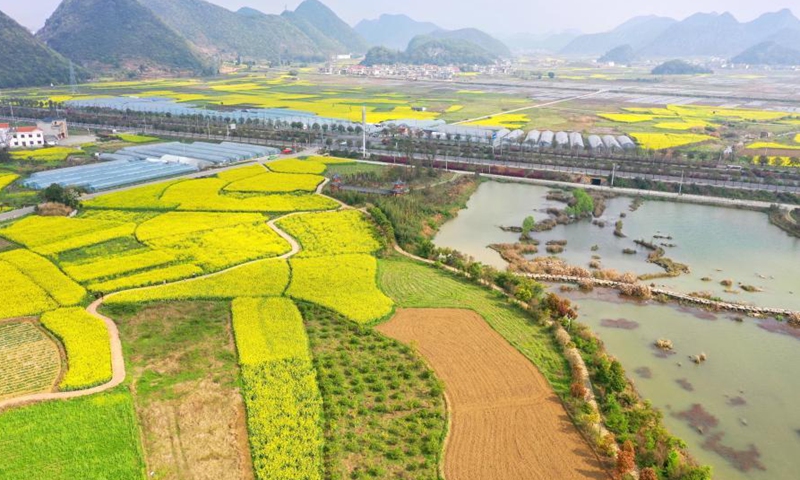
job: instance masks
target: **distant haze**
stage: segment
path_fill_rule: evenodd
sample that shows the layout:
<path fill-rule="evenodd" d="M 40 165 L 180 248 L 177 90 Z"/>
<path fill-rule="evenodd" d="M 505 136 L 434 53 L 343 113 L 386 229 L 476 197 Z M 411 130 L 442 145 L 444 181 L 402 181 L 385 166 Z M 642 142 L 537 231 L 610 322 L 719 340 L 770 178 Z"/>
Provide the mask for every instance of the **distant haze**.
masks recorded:
<path fill-rule="evenodd" d="M 535 2 L 528 0 L 322 0 L 341 17 L 352 25 L 365 18 L 372 19 L 383 13 L 402 13 L 420 21 L 430 21 L 449 29 L 472 27 L 480 28 L 500 36 L 505 36 L 515 33 L 543 33 L 571 29 L 576 29 L 588 33 L 608 30 L 635 16 L 644 15 L 670 16 L 679 20 L 697 12 L 730 11 L 739 21 L 748 21 L 765 12 L 794 7 L 794 14 L 800 14 L 796 0 L 634 0 L 571 0 Z M 32 8 L 31 4 L 17 0 L 0 0 L 0 9 L 33 31 L 41 28 L 46 18 L 59 5 L 59 0 L 35 0 L 36 7 Z M 280 13 L 286 7 L 293 9 L 301 0 L 210 0 L 232 10 L 245 6 L 256 8 L 266 13 Z"/>

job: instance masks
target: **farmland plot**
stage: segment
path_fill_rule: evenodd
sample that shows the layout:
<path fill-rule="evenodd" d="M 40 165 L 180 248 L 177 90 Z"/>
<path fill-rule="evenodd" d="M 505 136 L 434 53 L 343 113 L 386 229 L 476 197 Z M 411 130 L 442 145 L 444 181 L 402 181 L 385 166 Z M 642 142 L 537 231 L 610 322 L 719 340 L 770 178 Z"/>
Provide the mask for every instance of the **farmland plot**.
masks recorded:
<path fill-rule="evenodd" d="M 278 226 L 298 240 L 303 247 L 298 257 L 309 257 L 330 255 L 364 253 L 373 253 L 381 248 L 381 244 L 377 239 L 377 234 L 373 226 L 364 214 L 356 210 L 347 210 L 343 211 L 318 213 L 291 216 L 278 221 Z"/>
<path fill-rule="evenodd" d="M 32 321 L 0 322 L 0 400 L 32 393 L 47 392 L 53 389 L 61 371 L 61 357 L 58 346 L 38 327 Z"/>
<path fill-rule="evenodd" d="M 255 473 L 258 479 L 287 480 L 301 478 L 314 480 L 323 478 L 322 458 L 323 448 L 322 419 L 322 402 L 308 348 L 308 342 L 300 313 L 292 301 L 284 298 L 261 299 L 257 298 L 238 298 L 232 304 L 234 333 L 242 367 L 243 394 L 247 407 L 248 421 Z"/>
<path fill-rule="evenodd" d="M 61 309 L 45 313 L 41 318 L 42 324 L 61 340 L 66 351 L 67 361 L 67 371 L 59 386 L 61 390 L 76 390 L 88 388 L 108 382 L 112 377 L 112 369 L 111 350 L 108 329 L 102 320 L 89 314 L 81 307 Z"/>
<path fill-rule="evenodd" d="M 137 426 L 131 396 L 127 389 L 120 388 L 113 391 L 89 397 L 42 403 L 12 409 L 0 415 L 0 449 L 5 455 L 0 463 L 0 478 L 7 480 L 37 480 L 112 479 L 144 479 L 145 475 Z"/>
<path fill-rule="evenodd" d="M 414 344 L 445 384 L 451 413 L 451 430 L 444 458 L 444 473 L 448 479 L 474 479 L 535 480 L 604 478 L 604 473 L 598 461 L 567 416 L 558 398 L 539 371 L 473 311 L 441 310 L 402 310 L 389 322 L 378 327 L 380 331 L 407 344 Z"/>
<path fill-rule="evenodd" d="M 334 256 L 291 259 L 292 279 L 287 295 L 321 305 L 338 312 L 359 323 L 368 323 L 379 319 L 391 313 L 394 303 L 376 287 L 376 259 L 368 255 L 338 255 Z"/>

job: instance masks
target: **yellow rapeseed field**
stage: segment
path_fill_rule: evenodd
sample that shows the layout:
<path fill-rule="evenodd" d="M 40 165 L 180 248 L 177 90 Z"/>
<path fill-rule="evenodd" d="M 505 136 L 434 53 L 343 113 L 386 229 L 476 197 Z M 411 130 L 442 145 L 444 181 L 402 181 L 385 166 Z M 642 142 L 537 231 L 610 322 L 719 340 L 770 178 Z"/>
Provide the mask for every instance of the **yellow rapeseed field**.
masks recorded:
<path fill-rule="evenodd" d="M 216 299 L 221 300 L 231 300 L 238 297 L 280 296 L 288 284 L 290 275 L 287 261 L 280 259 L 271 259 L 252 263 L 207 277 L 189 280 L 177 283 L 120 293 L 108 298 L 105 303 L 112 304 L 141 303 L 168 300 L 187 300 L 191 299 L 202 300 Z"/>
<path fill-rule="evenodd" d="M 782 144 L 775 142 L 757 142 L 747 145 L 747 149 L 768 149 L 791 150 L 800 150 L 800 145 L 794 145 Z"/>
<path fill-rule="evenodd" d="M 225 187 L 224 190 L 230 192 L 284 193 L 301 192 L 314 192 L 318 186 L 326 179 L 322 176 L 306 174 L 287 174 L 268 172 L 262 174 L 233 182 Z"/>
<path fill-rule="evenodd" d="M 323 478 L 323 436 L 322 403 L 301 314 L 291 300 L 284 298 L 237 298 L 232 303 L 233 326 L 242 374 L 243 394 L 246 404 L 249 439 L 254 451 L 253 464 L 257 477 L 281 480 Z"/>
<path fill-rule="evenodd" d="M 651 121 L 656 117 L 653 115 L 646 114 L 622 113 L 603 113 L 598 115 L 599 117 L 610 120 L 615 122 L 624 123 L 637 123 Z"/>
<path fill-rule="evenodd" d="M 293 302 L 285 297 L 263 298 L 244 297 L 235 299 L 232 304 L 233 325 L 240 365 L 253 365 L 259 363 L 293 358 L 311 360 L 306 333 L 301 314 Z"/>
<path fill-rule="evenodd" d="M 362 212 L 355 210 L 344 210 L 346 211 L 328 212 L 290 216 L 278 221 L 278 226 L 298 240 L 303 247 L 298 257 L 325 256 L 349 253 L 373 253 L 382 247 L 373 226 Z"/>
<path fill-rule="evenodd" d="M 1 191 L 20 177 L 15 174 L 6 173 L 0 172 L 0 191 Z"/>
<path fill-rule="evenodd" d="M 175 261 L 175 256 L 161 251 L 146 251 L 142 252 L 137 250 L 132 254 L 128 254 L 97 259 L 86 262 L 63 264 L 64 271 L 71 277 L 78 281 L 83 282 L 104 278 L 115 277 L 141 270 L 165 265 Z"/>
<path fill-rule="evenodd" d="M 0 261 L 0 289 L 3 293 L 3 300 L 0 304 L 0 319 L 37 315 L 41 313 L 58 307 L 57 303 L 40 287 L 15 267 L 5 261 Z"/>
<path fill-rule="evenodd" d="M 112 377 L 111 355 L 109 333 L 103 321 L 89 314 L 81 307 L 61 309 L 45 313 L 41 318 L 42 324 L 63 342 L 67 358 L 67 371 L 60 384 L 61 390 L 76 390 L 88 388 L 108 382 Z"/>
<path fill-rule="evenodd" d="M 300 258 L 291 260 L 292 270 L 291 284 L 287 292 L 289 296 L 315 303 L 330 308 L 359 323 L 367 323 L 384 317 L 392 312 L 393 302 L 379 290 L 376 284 L 377 260 L 371 255 L 337 255 L 324 257 Z"/>
<path fill-rule="evenodd" d="M 25 160 L 29 159 L 42 162 L 53 162 L 62 161 L 71 155 L 86 155 L 83 151 L 68 147 L 50 147 L 34 150 L 22 150 L 12 151 L 11 154 L 14 159 Z"/>
<path fill-rule="evenodd" d="M 326 164 L 319 162 L 306 160 L 292 159 L 272 161 L 266 165 L 271 171 L 281 173 L 313 174 L 318 175 L 324 173 L 326 169 Z"/>
<path fill-rule="evenodd" d="M 194 233 L 245 224 L 252 225 L 265 222 L 269 219 L 262 214 L 254 213 L 231 213 L 209 212 L 168 212 L 145 222 L 136 229 L 135 235 L 138 240 L 144 242 L 162 237 L 183 236 Z"/>
<path fill-rule="evenodd" d="M 667 149 L 714 140 L 714 138 L 707 135 L 697 134 L 658 133 L 631 133 L 630 136 L 643 148 L 657 150 Z"/>
<path fill-rule="evenodd" d="M 194 265 L 184 264 L 150 270 L 128 276 L 110 280 L 89 284 L 87 288 L 93 292 L 112 292 L 134 288 L 164 283 L 187 278 L 203 274 L 202 269 Z"/>
<path fill-rule="evenodd" d="M 136 223 L 119 223 L 88 219 L 60 217 L 49 217 L 31 216 L 23 219 L 5 228 L 0 230 L 0 235 L 23 245 L 40 254 L 47 255 L 66 251 L 130 235 L 135 231 Z"/>
<path fill-rule="evenodd" d="M 86 295 L 86 290 L 69 278 L 50 261 L 30 251 L 22 249 L 17 249 L 0 254 L 0 260 L 12 265 L 27 276 L 61 306 L 72 306 L 81 303 Z"/>

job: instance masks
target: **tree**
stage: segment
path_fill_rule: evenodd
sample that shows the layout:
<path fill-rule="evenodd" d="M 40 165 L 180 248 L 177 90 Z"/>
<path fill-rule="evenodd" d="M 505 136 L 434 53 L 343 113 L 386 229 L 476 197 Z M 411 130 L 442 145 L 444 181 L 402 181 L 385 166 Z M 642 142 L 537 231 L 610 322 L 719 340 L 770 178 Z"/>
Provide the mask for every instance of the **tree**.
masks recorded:
<path fill-rule="evenodd" d="M 567 209 L 568 213 L 579 217 L 586 214 L 594 212 L 594 202 L 592 198 L 585 190 L 578 189 L 573 191 L 574 202 L 572 206 Z"/>
<path fill-rule="evenodd" d="M 554 79 L 555 77 L 555 73 L 551 71 L 552 72 L 548 72 L 548 74 L 547 74 L 550 79 Z"/>
<path fill-rule="evenodd" d="M 46 202 L 60 203 L 71 208 L 77 208 L 80 204 L 79 198 L 80 196 L 80 192 L 73 188 L 66 188 L 60 185 L 53 183 L 42 192 L 42 199 Z"/>
<path fill-rule="evenodd" d="M 529 216 L 524 219 L 522 229 L 523 227 L 523 233 L 527 235 L 528 234 L 535 228 L 535 220 L 533 216 Z"/>
<path fill-rule="evenodd" d="M 12 158 L 10 153 L 8 149 L 7 148 L 3 148 L 1 149 L 0 150 L 0 164 L 7 164 L 12 162 Z"/>

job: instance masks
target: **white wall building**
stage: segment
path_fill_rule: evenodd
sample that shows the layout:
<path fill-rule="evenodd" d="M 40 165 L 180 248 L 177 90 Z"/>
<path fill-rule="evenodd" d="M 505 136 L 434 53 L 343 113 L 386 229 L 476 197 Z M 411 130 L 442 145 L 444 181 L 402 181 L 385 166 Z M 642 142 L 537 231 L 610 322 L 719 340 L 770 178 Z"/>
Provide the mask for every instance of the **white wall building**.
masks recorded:
<path fill-rule="evenodd" d="M 10 129 L 7 135 L 8 148 L 40 148 L 45 146 L 44 133 L 42 130 L 37 127 L 19 127 L 15 129 Z"/>

